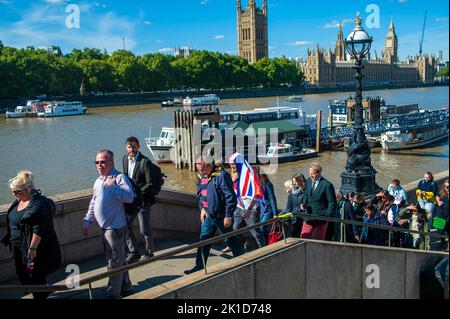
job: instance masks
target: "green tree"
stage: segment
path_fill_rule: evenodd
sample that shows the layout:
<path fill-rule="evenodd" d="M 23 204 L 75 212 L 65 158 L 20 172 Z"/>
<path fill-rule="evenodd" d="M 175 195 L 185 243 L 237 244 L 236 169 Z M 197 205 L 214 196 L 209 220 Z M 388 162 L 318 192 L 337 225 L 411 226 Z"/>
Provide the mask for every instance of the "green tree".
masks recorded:
<path fill-rule="evenodd" d="M 142 63 L 145 68 L 145 73 L 143 74 L 144 80 L 143 87 L 147 90 L 152 91 L 165 90 L 169 89 L 172 82 L 171 78 L 173 73 L 171 64 L 169 58 L 162 54 L 159 53 L 155 54 L 146 54 L 140 58 L 140 62 Z"/>
<path fill-rule="evenodd" d="M 108 59 L 108 61 L 114 70 L 114 75 L 116 83 L 118 89 L 122 91 L 135 92 L 144 91 L 143 82 L 140 80 L 145 76 L 146 68 L 132 52 L 125 50 L 118 50 L 113 53 Z"/>
<path fill-rule="evenodd" d="M 85 86 L 87 92 L 101 91 L 106 92 L 115 90 L 114 71 L 112 67 L 107 61 L 94 59 L 85 58 L 85 59 L 80 60 L 77 64 L 82 73 L 82 79 Z"/>
<path fill-rule="evenodd" d="M 440 68 L 436 75 L 436 76 L 441 77 L 446 77 L 444 76 L 448 77 L 449 75 L 449 71 L 448 67 L 443 67 L 441 68 Z"/>

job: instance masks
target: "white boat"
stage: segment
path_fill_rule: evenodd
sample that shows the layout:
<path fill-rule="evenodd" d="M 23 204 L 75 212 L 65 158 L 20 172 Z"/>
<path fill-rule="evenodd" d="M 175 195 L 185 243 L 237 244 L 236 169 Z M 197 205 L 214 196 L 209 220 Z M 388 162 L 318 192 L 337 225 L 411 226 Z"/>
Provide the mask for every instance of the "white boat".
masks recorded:
<path fill-rule="evenodd" d="M 296 103 L 297 102 L 304 102 L 304 101 L 303 97 L 295 95 L 291 95 L 293 96 L 290 96 L 286 98 L 285 99 L 286 102 Z"/>
<path fill-rule="evenodd" d="M 206 94 L 206 95 L 199 97 L 192 97 L 194 98 L 186 97 L 183 101 L 183 107 L 190 107 L 201 106 L 212 105 L 216 105 L 219 103 L 220 99 L 216 94 Z"/>
<path fill-rule="evenodd" d="M 388 151 L 397 150 L 418 148 L 437 142 L 441 140 L 448 139 L 449 130 L 447 124 L 446 126 L 432 127 L 418 130 L 407 133 L 402 131 L 392 131 L 381 134 L 381 145 L 384 150 Z"/>
<path fill-rule="evenodd" d="M 5 114 L 6 118 L 17 118 L 30 117 L 37 116 L 38 112 L 38 110 L 35 106 L 40 103 L 40 100 L 27 100 L 27 102 L 25 106 L 17 106 L 13 112 L 9 111 L 8 110 Z"/>
<path fill-rule="evenodd" d="M 256 108 L 252 110 L 238 111 L 233 111 L 221 112 L 221 122 L 231 124 L 239 121 L 252 122 L 258 122 L 280 120 L 285 120 L 295 125 L 299 126 L 304 125 L 308 126 L 312 129 L 316 129 L 317 123 L 317 114 L 306 114 L 301 107 L 278 107 Z"/>
<path fill-rule="evenodd" d="M 318 155 L 317 150 L 304 148 L 300 150 L 294 148 L 291 144 L 283 143 L 279 143 L 277 144 L 271 144 L 267 149 L 267 153 L 264 155 L 258 155 L 258 159 L 260 164 L 280 163 L 287 162 L 295 161 L 308 158 L 317 157 Z"/>
<path fill-rule="evenodd" d="M 173 107 L 182 106 L 183 104 L 183 99 L 180 97 L 175 97 L 174 99 L 161 102 L 161 106 L 164 107 Z"/>
<path fill-rule="evenodd" d="M 83 106 L 82 102 L 76 102 L 56 101 L 52 101 L 47 104 L 44 108 L 44 112 L 38 112 L 38 116 L 45 117 L 57 117 L 62 116 L 81 115 L 86 113 L 87 108 Z"/>
<path fill-rule="evenodd" d="M 162 127 L 159 137 L 149 137 L 144 139 L 149 150 L 152 155 L 154 161 L 159 164 L 164 163 L 170 163 L 174 161 L 175 155 L 175 132 L 174 128 L 166 127 Z"/>

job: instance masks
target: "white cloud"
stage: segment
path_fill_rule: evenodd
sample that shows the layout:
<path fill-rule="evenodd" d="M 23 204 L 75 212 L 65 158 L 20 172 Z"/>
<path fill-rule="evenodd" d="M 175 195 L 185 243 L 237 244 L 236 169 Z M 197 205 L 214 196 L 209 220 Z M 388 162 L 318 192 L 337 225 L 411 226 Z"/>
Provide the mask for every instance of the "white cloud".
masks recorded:
<path fill-rule="evenodd" d="M 289 45 L 294 46 L 298 46 L 311 44 L 313 42 L 305 41 L 297 41 L 293 42 L 290 42 Z"/>
<path fill-rule="evenodd" d="M 145 25 L 149 25 L 153 23 L 152 22 L 148 20 L 146 20 L 143 22 Z"/>
<path fill-rule="evenodd" d="M 68 53 L 74 48 L 83 48 L 87 47 L 92 48 L 106 49 L 108 53 L 123 48 L 122 36 L 125 38 L 126 50 L 133 50 L 137 44 L 133 37 L 134 31 L 138 24 L 125 16 L 120 16 L 113 12 L 109 12 L 100 14 L 95 14 L 89 10 L 89 5 L 81 5 L 80 10 L 82 14 L 80 21 L 80 28 L 76 29 L 70 29 L 66 28 L 65 24 L 67 16 L 64 11 L 58 7 L 51 4 L 41 4 L 32 5 L 28 10 L 23 10 L 20 20 L 3 29 L 5 35 L 2 39 L 11 46 L 22 48 L 29 45 L 38 46 L 56 45 L 61 47 L 63 53 Z"/>
<path fill-rule="evenodd" d="M 448 21 L 448 17 L 439 17 L 435 19 L 435 21 L 440 22 L 444 21 Z"/>
<path fill-rule="evenodd" d="M 218 35 L 214 36 L 215 41 L 216 40 L 220 40 L 225 38 L 225 36 L 223 35 Z"/>
<path fill-rule="evenodd" d="M 203 0 L 199 3 L 202 5 L 206 5 L 211 2 L 210 1 L 210 0 Z"/>
<path fill-rule="evenodd" d="M 340 21 L 334 20 L 332 21 L 327 23 L 321 27 L 323 29 L 336 28 L 340 27 L 339 26 L 341 22 L 343 27 L 344 26 L 348 23 L 354 22 L 353 21 L 353 19 L 344 19 Z"/>
<path fill-rule="evenodd" d="M 156 40 L 158 41 L 154 41 L 158 44 L 161 44 L 165 42 L 161 40 Z"/>
<path fill-rule="evenodd" d="M 162 53 L 166 53 L 173 52 L 173 48 L 161 48 L 163 49 L 159 49 L 158 52 Z"/>

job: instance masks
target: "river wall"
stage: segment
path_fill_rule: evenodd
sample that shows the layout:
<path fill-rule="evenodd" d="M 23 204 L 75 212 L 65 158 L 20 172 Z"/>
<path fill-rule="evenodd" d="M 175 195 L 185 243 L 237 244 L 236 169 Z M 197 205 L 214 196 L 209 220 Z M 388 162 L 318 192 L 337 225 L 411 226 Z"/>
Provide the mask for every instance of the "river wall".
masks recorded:
<path fill-rule="evenodd" d="M 46 99 L 48 100 L 82 101 L 87 107 L 103 107 L 123 105 L 132 105 L 158 103 L 176 97 L 181 97 L 208 94 L 216 94 L 222 99 L 233 99 L 262 97 L 281 96 L 311 94 L 329 93 L 338 92 L 354 92 L 355 86 L 351 85 L 349 86 L 323 87 L 311 86 L 272 88 L 257 88 L 230 90 L 213 90 L 191 91 L 163 92 L 145 93 L 113 94 L 102 95 L 98 96 L 94 95 L 82 96 L 79 95 L 50 97 Z M 391 84 L 365 84 L 363 87 L 364 91 L 375 90 L 413 88 L 439 86 L 448 86 L 448 83 L 393 83 Z M 27 99 L 33 99 L 24 97 L 16 99 L 0 99 L 0 113 L 4 113 L 8 108 L 11 112 L 17 105 L 23 105 Z"/>

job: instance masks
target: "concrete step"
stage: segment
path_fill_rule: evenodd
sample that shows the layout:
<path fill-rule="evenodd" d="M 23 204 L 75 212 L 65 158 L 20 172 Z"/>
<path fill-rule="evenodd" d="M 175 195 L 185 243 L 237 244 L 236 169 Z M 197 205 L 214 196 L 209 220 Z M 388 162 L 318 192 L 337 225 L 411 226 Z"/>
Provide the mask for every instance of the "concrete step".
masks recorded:
<path fill-rule="evenodd" d="M 195 263 L 196 249 L 187 252 L 148 264 L 132 270 L 129 273 L 131 281 L 133 285 L 133 289 L 136 294 L 148 289 L 184 276 L 184 270 L 192 268 Z M 99 256 L 98 258 L 79 264 L 81 274 L 79 279 L 83 279 L 106 271 L 106 262 L 103 256 Z M 89 295 L 88 286 L 84 286 L 68 291 L 57 292 L 48 297 L 51 299 L 89 299 Z M 232 258 L 231 252 L 223 254 L 220 250 L 224 248 L 223 246 L 213 246 L 208 261 L 208 266 L 215 265 Z M 174 240 L 172 241 L 166 241 L 156 244 L 156 249 L 155 256 L 188 245 L 188 243 Z M 93 299 L 105 299 L 106 295 L 107 277 L 92 284 Z M 52 283 L 59 285 L 64 285 L 68 273 L 65 273 L 65 265 L 51 276 L 57 280 L 51 280 Z M 32 298 L 31 294 L 21 298 Z M 16 297 L 20 298 L 20 293 Z"/>

